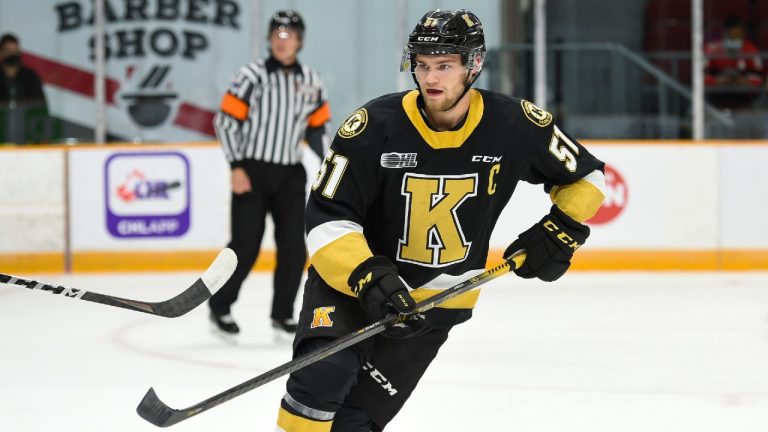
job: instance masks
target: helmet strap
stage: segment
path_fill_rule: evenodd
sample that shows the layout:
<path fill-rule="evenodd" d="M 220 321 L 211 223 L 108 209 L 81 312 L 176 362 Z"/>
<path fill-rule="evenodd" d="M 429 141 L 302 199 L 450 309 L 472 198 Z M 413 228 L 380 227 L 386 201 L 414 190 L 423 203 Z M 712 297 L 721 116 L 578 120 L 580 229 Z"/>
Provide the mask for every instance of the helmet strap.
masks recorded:
<path fill-rule="evenodd" d="M 468 75 L 465 81 L 464 88 L 465 86 L 464 90 L 460 96 L 449 108 L 444 111 L 449 111 L 455 107 L 469 91 L 472 85 L 476 80 L 479 74 L 476 74 L 472 77 L 471 78 L 468 72 Z"/>

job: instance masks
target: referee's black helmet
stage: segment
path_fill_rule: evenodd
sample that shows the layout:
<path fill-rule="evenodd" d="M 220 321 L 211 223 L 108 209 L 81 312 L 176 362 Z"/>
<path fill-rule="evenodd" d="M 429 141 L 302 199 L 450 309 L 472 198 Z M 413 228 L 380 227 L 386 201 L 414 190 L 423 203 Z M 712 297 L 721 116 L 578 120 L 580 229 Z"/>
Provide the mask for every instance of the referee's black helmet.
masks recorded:
<path fill-rule="evenodd" d="M 296 32 L 301 40 L 303 39 L 305 31 L 305 25 L 301 16 L 295 10 L 279 10 L 273 14 L 269 24 L 268 36 L 271 35 L 274 30 L 281 30 L 285 31 L 290 30 Z"/>

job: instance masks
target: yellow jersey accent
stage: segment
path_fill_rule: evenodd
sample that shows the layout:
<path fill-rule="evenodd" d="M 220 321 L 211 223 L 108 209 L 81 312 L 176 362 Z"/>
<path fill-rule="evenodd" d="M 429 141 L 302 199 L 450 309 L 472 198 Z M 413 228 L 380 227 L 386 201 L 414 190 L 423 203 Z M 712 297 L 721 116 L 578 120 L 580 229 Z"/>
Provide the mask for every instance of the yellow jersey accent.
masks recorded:
<path fill-rule="evenodd" d="M 428 266 L 443 266 L 451 263 L 465 261 L 471 244 L 465 240 L 460 222 L 456 214 L 458 207 L 468 199 L 477 195 L 477 174 L 448 178 L 425 176 L 411 176 L 406 173 L 403 182 L 403 193 L 408 195 L 408 209 L 406 213 L 405 238 L 400 241 L 397 254 L 397 260 Z M 440 239 L 442 247 L 437 250 L 430 247 L 430 240 L 435 233 Z M 435 203 L 434 196 L 442 196 L 439 202 Z"/>
<path fill-rule="evenodd" d="M 470 309 L 474 307 L 479 297 L 480 293 L 480 289 L 475 289 L 448 300 L 436 307 L 444 309 Z M 409 293 L 417 303 L 427 299 L 443 291 L 438 289 L 419 288 L 410 291 Z"/>
<path fill-rule="evenodd" d="M 330 432 L 333 422 L 331 421 L 320 421 L 304 418 L 293 414 L 281 407 L 279 409 L 277 423 L 279 430 L 287 432 Z"/>
<path fill-rule="evenodd" d="M 348 279 L 354 269 L 361 263 L 373 255 L 369 248 L 366 240 L 362 233 L 354 233 L 347 234 L 322 247 L 310 257 L 310 263 L 326 283 L 337 290 L 352 297 L 356 297 L 348 284 Z"/>
<path fill-rule="evenodd" d="M 550 193 L 550 197 L 553 203 L 557 205 L 563 212 L 578 222 L 582 222 L 592 217 L 599 209 L 605 197 L 601 190 L 588 181 L 581 179 L 574 183 L 567 185 L 553 187 Z"/>
<path fill-rule="evenodd" d="M 432 130 L 426 123 L 419 111 L 417 100 L 420 91 L 416 90 L 407 93 L 402 100 L 402 106 L 411 122 L 428 145 L 434 149 L 457 148 L 463 144 L 476 128 L 482 118 L 484 109 L 484 104 L 482 96 L 478 91 L 470 88 L 470 105 L 466 120 L 461 128 L 455 131 L 444 131 L 440 132 Z"/>

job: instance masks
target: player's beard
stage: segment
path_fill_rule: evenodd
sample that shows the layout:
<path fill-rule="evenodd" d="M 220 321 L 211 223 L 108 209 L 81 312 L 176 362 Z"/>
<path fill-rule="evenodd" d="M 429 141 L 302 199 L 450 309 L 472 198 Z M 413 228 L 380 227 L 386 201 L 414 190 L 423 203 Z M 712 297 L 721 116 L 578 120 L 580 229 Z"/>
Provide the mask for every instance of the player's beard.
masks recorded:
<path fill-rule="evenodd" d="M 435 99 L 423 97 L 427 110 L 435 112 L 443 112 L 448 111 L 457 105 L 458 100 L 462 95 L 463 87 L 458 89 L 451 89 L 450 92 L 444 90 L 444 97 L 440 99 Z"/>

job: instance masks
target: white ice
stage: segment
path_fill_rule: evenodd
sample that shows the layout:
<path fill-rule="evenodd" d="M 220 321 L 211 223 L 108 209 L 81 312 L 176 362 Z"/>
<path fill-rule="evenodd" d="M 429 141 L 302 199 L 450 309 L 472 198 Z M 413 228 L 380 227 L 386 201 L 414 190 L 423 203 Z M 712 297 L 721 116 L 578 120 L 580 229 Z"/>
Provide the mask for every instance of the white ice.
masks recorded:
<path fill-rule="evenodd" d="M 505 275 L 485 286 L 473 320 L 457 328 L 408 403 L 386 431 L 633 432 L 761 432 L 768 430 L 768 273 L 572 273 L 556 283 L 544 284 Z M 135 432 L 159 430 L 136 415 L 136 406 L 150 385 L 174 409 L 190 406 L 291 359 L 289 344 L 274 344 L 267 320 L 272 278 L 266 273 L 254 273 L 248 280 L 233 311 L 243 329 L 241 344 L 228 346 L 209 332 L 205 305 L 178 319 L 165 319 L 0 284 L 0 432 L 48 431 L 63 432 Z M 279 379 L 170 428 L 178 432 L 247 431 L 272 431 L 285 380 Z M 155 301 L 171 297 L 198 277 L 192 273 L 139 274 L 23 275 L 108 294 Z"/>

